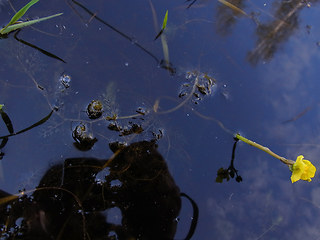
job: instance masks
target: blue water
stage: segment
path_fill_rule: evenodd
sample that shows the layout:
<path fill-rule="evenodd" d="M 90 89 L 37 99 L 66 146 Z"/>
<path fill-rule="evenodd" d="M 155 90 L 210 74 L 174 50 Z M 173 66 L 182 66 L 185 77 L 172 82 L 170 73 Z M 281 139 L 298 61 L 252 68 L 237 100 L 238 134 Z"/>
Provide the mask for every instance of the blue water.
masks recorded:
<path fill-rule="evenodd" d="M 152 13 L 150 1 L 95 1 L 86 2 L 87 7 L 99 17 L 131 38 L 132 42 L 95 19 L 71 2 L 61 1 L 40 2 L 28 11 L 28 16 L 34 18 L 62 12 L 62 16 L 22 30 L 18 37 L 62 58 L 66 63 L 51 58 L 15 40 L 12 35 L 0 41 L 0 104 L 4 104 L 17 132 L 46 116 L 55 105 L 60 108 L 45 124 L 10 139 L 2 151 L 6 154 L 0 164 L 1 170 L 0 189 L 13 194 L 24 188 L 34 189 L 47 169 L 69 157 L 84 157 L 107 158 L 112 155 L 107 143 L 114 141 L 132 142 L 151 138 L 151 131 L 163 130 L 163 137 L 158 141 L 159 151 L 166 160 L 171 174 L 181 191 L 192 197 L 199 207 L 199 220 L 193 239 L 284 239 L 319 238 L 319 210 L 320 204 L 319 177 L 317 172 L 311 183 L 301 181 L 291 184 L 288 167 L 265 153 L 243 143 L 238 144 L 235 157 L 235 166 L 244 181 L 238 183 L 233 179 L 216 184 L 217 169 L 229 167 L 234 140 L 230 132 L 239 132 L 250 139 L 268 147 L 278 154 L 292 160 L 301 154 L 319 168 L 319 105 L 318 94 L 320 87 L 318 80 L 320 57 L 320 49 L 316 42 L 320 42 L 319 5 L 314 0 L 309 8 L 298 1 L 289 1 L 300 7 L 283 22 L 274 23 L 269 29 L 274 30 L 282 24 L 283 37 L 272 42 L 274 52 L 268 60 L 257 54 L 257 62 L 249 62 L 248 55 L 259 44 L 256 33 L 258 26 L 285 18 L 279 8 L 281 1 L 242 1 L 241 8 L 248 16 L 233 11 L 219 1 L 197 1 L 187 10 L 189 2 L 179 1 L 152 1 L 156 16 Z M 143 124 L 145 132 L 133 139 L 121 136 L 107 129 L 105 120 L 90 124 L 85 112 L 87 104 L 94 99 L 107 99 L 114 99 L 112 106 L 119 116 L 133 115 L 139 106 L 148 111 Z M 185 77 L 186 72 L 195 70 L 216 78 L 217 86 L 210 96 L 204 96 L 197 105 L 191 98 L 181 107 L 169 113 L 159 114 L 153 112 L 154 104 L 160 99 L 158 112 L 162 112 L 175 107 L 185 99 L 178 97 L 182 85 L 189 82 Z M 88 122 L 98 141 L 91 150 L 84 152 L 73 147 L 72 130 L 78 122 Z M 160 66 L 155 59 L 164 59 L 161 39 L 153 40 L 161 27 L 166 9 L 169 13 L 167 27 L 164 33 L 167 40 L 170 61 L 177 70 L 174 76 Z M 175 239 L 182 239 L 188 231 L 192 215 L 190 204 L 184 198 Z M 58 78 L 65 73 L 71 76 L 70 87 L 63 92 Z M 1 11 L 1 21 L 9 21 L 12 12 Z M 233 18 L 233 25 L 221 27 L 227 17 Z M 5 126 L 0 122 L 0 135 L 7 134 Z M 137 43 L 148 50 L 153 56 L 138 48 Z M 113 96 L 106 90 L 111 82 Z M 43 86 L 43 91 L 35 86 L 34 81 Z M 14 6 L 21 7 L 16 1 L 11 1 Z M 123 125 L 127 124 L 129 120 L 122 120 Z M 288 30 L 294 22 L 294 30 Z M 253 12 L 256 20 L 249 17 Z M 154 17 L 158 21 L 155 29 Z"/>

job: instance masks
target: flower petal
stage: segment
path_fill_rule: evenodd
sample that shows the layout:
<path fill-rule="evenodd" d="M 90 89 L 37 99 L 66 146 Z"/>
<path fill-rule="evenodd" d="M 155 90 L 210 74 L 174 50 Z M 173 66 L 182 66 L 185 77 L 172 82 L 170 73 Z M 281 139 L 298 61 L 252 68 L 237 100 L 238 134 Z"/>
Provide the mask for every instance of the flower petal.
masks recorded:
<path fill-rule="evenodd" d="M 309 181 L 309 183 L 314 176 L 316 171 L 316 170 L 315 166 L 309 161 L 304 159 L 303 155 L 301 155 L 297 157 L 296 162 L 293 164 L 292 169 L 292 174 L 291 179 L 292 183 L 293 183 L 301 179 L 302 180 Z"/>

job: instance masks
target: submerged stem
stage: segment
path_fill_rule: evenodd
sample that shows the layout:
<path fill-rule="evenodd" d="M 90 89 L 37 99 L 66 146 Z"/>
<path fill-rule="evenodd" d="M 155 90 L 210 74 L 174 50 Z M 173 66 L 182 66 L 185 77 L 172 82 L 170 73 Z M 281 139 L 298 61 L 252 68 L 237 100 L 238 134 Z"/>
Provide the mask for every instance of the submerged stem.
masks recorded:
<path fill-rule="evenodd" d="M 278 159 L 285 164 L 289 166 L 292 166 L 295 162 L 295 161 L 287 159 L 278 155 L 270 150 L 270 149 L 259 144 L 248 139 L 244 137 L 239 134 L 236 134 L 235 137 L 236 138 L 246 143 L 263 151 Z"/>

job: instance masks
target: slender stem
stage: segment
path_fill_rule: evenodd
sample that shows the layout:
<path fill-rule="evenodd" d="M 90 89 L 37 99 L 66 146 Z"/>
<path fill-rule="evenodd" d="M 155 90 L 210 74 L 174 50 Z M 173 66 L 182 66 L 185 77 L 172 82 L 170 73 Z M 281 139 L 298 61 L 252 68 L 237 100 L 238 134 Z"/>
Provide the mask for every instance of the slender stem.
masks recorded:
<path fill-rule="evenodd" d="M 295 161 L 287 159 L 278 155 L 270 150 L 270 149 L 259 144 L 248 139 L 244 137 L 239 134 L 236 134 L 235 137 L 236 138 L 246 143 L 263 151 L 278 159 L 285 164 L 289 166 L 292 166 L 295 162 Z"/>

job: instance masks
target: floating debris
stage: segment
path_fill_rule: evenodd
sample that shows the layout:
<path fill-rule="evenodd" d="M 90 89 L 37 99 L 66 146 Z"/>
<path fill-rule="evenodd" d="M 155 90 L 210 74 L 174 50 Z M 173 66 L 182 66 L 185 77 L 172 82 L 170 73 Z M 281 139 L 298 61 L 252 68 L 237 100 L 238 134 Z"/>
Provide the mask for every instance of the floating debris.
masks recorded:
<path fill-rule="evenodd" d="M 156 132 L 152 132 L 152 134 L 154 138 L 154 140 L 159 140 L 163 137 L 164 133 L 164 130 L 162 129 L 158 129 L 158 131 Z"/>
<path fill-rule="evenodd" d="M 113 123 L 115 122 L 111 123 L 108 125 L 108 129 L 112 131 L 118 131 L 119 132 L 123 129 L 115 123 Z"/>
<path fill-rule="evenodd" d="M 103 110 L 103 106 L 101 102 L 102 101 L 96 100 L 92 100 L 94 101 L 91 101 L 87 107 L 87 114 L 90 119 L 96 119 L 102 116 Z"/>
<path fill-rule="evenodd" d="M 141 107 L 139 107 L 136 111 L 137 113 L 143 115 L 143 116 L 147 114 L 148 112 L 145 108 Z"/>
<path fill-rule="evenodd" d="M 60 82 L 64 87 L 66 89 L 70 87 L 71 79 L 71 77 L 69 75 L 65 74 L 63 74 L 60 78 L 59 80 Z"/>
<path fill-rule="evenodd" d="M 92 133 L 88 132 L 87 127 L 85 124 L 81 124 L 77 126 L 76 127 L 72 134 L 73 139 L 76 141 L 74 144 L 79 150 L 84 151 L 90 150 L 98 139 L 94 138 Z"/>
<path fill-rule="evenodd" d="M 129 123 L 130 125 L 122 130 L 120 136 L 125 136 L 133 134 L 139 134 L 143 132 L 144 131 L 141 125 L 133 123 Z"/>
<path fill-rule="evenodd" d="M 109 124 L 108 127 L 109 130 L 116 131 L 120 133 L 119 136 L 125 136 L 133 134 L 139 134 L 143 132 L 144 130 L 141 125 L 131 122 L 129 122 L 129 124 L 123 127 L 119 126 L 118 124 L 114 122 Z"/>
<path fill-rule="evenodd" d="M 183 98 L 188 95 L 192 94 L 193 96 L 193 102 L 197 105 L 201 99 L 205 96 L 210 95 L 213 93 L 213 89 L 216 85 L 216 80 L 212 77 L 210 76 L 206 73 L 202 73 L 195 70 L 196 71 L 190 71 L 186 72 L 185 78 L 188 82 L 187 83 L 183 83 L 181 87 L 181 91 L 178 93 L 179 98 Z"/>
<path fill-rule="evenodd" d="M 127 145 L 128 144 L 121 142 L 117 141 L 115 142 L 111 142 L 109 143 L 109 147 L 113 152 L 117 152 L 116 151 L 124 149 Z"/>

